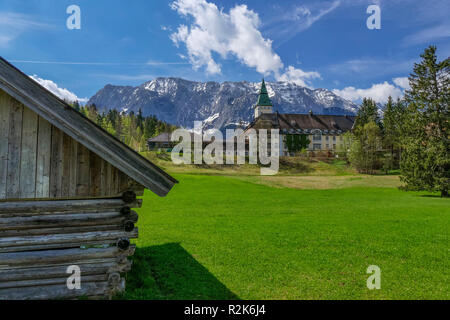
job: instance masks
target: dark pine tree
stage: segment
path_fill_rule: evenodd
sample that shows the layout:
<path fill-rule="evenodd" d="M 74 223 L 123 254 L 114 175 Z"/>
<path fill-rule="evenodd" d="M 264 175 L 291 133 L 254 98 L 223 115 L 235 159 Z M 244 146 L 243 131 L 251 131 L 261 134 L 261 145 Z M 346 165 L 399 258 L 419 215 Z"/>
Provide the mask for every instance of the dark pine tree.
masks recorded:
<path fill-rule="evenodd" d="M 404 150 L 401 162 L 401 180 L 406 183 L 406 189 L 411 190 L 439 191 L 442 197 L 448 197 L 450 186 L 450 117 L 449 113 L 450 97 L 450 58 L 437 62 L 436 47 L 430 45 L 421 56 L 423 61 L 414 65 L 414 70 L 409 79 L 411 89 L 406 92 L 405 97 L 407 105 L 407 115 L 403 129 L 404 136 L 403 141 Z"/>
<path fill-rule="evenodd" d="M 355 128 L 354 133 L 356 137 L 360 137 L 362 133 L 361 132 L 365 125 L 370 122 L 375 122 L 382 129 L 382 125 L 381 120 L 378 112 L 378 108 L 375 102 L 370 98 L 364 98 L 360 107 L 358 110 L 356 119 L 355 120 Z"/>
<path fill-rule="evenodd" d="M 401 155 L 401 145 L 402 129 L 405 117 L 405 109 L 406 111 L 404 100 L 399 99 L 395 103 L 390 96 L 384 109 L 383 122 L 383 141 L 384 149 L 388 151 L 386 155 L 385 164 L 386 169 L 398 169 L 400 164 L 399 163 Z"/>

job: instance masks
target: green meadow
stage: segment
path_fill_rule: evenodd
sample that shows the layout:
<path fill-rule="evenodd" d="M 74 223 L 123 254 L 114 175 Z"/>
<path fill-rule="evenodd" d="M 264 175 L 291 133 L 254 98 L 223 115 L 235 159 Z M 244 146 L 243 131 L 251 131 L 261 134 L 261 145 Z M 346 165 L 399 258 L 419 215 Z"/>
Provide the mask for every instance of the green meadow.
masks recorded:
<path fill-rule="evenodd" d="M 139 237 L 132 270 L 127 276 L 127 291 L 119 298 L 128 299 L 449 299 L 450 285 L 450 201 L 433 194 L 422 192 L 405 192 L 397 189 L 400 184 L 397 176 L 371 176 L 357 175 L 341 163 L 307 162 L 296 172 L 290 165 L 284 166 L 277 177 L 262 177 L 254 173 L 252 168 L 167 168 L 181 182 L 163 199 L 147 191 L 143 197 L 144 203 L 139 212 Z M 372 264 L 381 268 L 381 290 L 369 290 L 366 285 L 367 269 Z M 171 166 L 168 161 L 160 165 Z"/>

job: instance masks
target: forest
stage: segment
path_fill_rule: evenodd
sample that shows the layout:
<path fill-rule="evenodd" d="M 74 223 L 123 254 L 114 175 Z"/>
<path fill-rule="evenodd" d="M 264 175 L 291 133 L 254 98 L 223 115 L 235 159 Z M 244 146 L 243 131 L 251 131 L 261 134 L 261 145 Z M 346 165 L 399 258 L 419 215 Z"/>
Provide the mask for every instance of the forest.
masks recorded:
<path fill-rule="evenodd" d="M 147 147 L 147 140 L 164 132 L 171 132 L 178 127 L 158 119 L 154 116 L 143 116 L 141 108 L 136 115 L 133 111 L 126 113 L 113 109 L 106 112 L 100 112 L 95 104 L 83 106 L 77 102 L 73 102 L 72 106 L 86 117 L 129 146 L 139 152 L 146 151 Z"/>

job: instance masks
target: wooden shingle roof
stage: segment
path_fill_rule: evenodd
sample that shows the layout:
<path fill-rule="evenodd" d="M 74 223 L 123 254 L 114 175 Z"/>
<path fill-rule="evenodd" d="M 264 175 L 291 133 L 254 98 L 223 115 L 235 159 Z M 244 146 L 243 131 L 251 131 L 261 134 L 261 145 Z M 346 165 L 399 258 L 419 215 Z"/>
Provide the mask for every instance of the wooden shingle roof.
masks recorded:
<path fill-rule="evenodd" d="M 325 130 L 336 130 L 347 131 L 351 130 L 354 122 L 355 116 L 337 115 L 318 115 L 310 113 L 311 114 L 279 114 L 278 116 L 284 120 L 283 122 L 289 124 L 289 127 L 282 125 L 280 129 L 289 129 L 290 126 L 296 129 L 305 129 L 312 130 L 316 129 Z"/>
<path fill-rule="evenodd" d="M 355 120 L 355 116 L 343 115 L 318 115 L 310 113 L 311 114 L 291 114 L 269 113 L 263 113 L 258 118 L 254 119 L 247 129 L 254 127 L 258 121 L 262 120 L 270 123 L 273 129 L 277 129 L 289 131 L 292 130 L 317 130 L 340 131 L 345 132 L 351 130 Z"/>
<path fill-rule="evenodd" d="M 0 56 L 0 88 L 53 125 L 136 181 L 160 196 L 165 196 L 178 181 L 114 137 L 43 87 L 2 58 Z"/>
<path fill-rule="evenodd" d="M 169 143 L 176 142 L 171 140 L 172 136 L 172 133 L 164 132 L 155 137 L 151 138 L 148 139 L 147 142 L 152 143 Z M 201 135 L 190 132 L 191 141 L 193 142 L 195 138 L 201 139 L 204 142 L 211 142 L 207 139 L 206 139 Z"/>

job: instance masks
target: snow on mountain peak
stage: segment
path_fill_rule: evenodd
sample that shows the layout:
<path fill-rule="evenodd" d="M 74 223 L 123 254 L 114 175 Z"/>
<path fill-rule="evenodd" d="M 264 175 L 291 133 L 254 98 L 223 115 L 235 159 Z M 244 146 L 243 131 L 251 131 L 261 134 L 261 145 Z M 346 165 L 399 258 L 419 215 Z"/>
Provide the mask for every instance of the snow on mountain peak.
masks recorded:
<path fill-rule="evenodd" d="M 142 110 L 144 115 L 154 115 L 160 119 L 176 125 L 191 128 L 194 121 L 204 120 L 206 127 L 222 129 L 235 126 L 237 124 L 248 123 L 253 120 L 253 107 L 257 99 L 262 82 L 197 82 L 176 78 L 158 78 L 147 82 L 138 87 L 107 85 L 91 98 L 87 104 L 95 103 L 97 107 L 105 111 L 112 109 L 128 112 Z M 325 89 L 309 89 L 290 82 L 266 82 L 267 89 L 275 110 L 281 113 L 306 113 L 310 110 L 317 114 L 354 114 L 358 107 L 353 103 L 344 99 Z"/>

